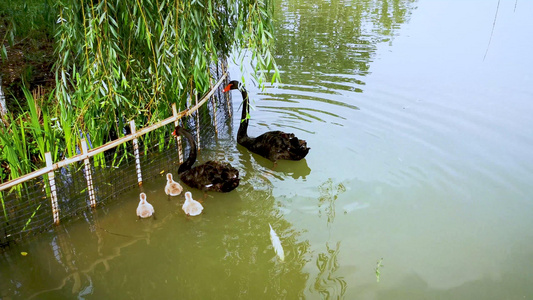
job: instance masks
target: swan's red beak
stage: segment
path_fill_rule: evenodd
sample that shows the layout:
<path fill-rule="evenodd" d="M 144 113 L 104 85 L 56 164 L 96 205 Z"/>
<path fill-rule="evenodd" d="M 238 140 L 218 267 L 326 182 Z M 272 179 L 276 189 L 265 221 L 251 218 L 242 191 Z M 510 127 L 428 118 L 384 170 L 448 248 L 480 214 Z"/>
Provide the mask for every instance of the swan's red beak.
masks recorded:
<path fill-rule="evenodd" d="M 225 87 L 223 91 L 224 93 L 229 91 L 231 89 L 232 85 L 232 83 L 229 84 Z"/>
<path fill-rule="evenodd" d="M 173 136 L 177 136 L 176 131 L 175 129 L 172 133 Z"/>

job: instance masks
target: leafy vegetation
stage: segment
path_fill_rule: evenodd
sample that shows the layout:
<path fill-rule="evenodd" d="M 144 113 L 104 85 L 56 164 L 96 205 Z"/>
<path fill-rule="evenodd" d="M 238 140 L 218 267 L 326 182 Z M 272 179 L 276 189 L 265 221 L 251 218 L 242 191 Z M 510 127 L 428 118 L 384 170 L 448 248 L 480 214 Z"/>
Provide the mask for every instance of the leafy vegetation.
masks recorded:
<path fill-rule="evenodd" d="M 272 52 L 272 15 L 273 3 L 269 0 L 232 0 L 224 1 L 202 0 L 185 1 L 175 0 L 138 0 L 134 1 L 112 0 L 13 0 L 0 3 L 0 37 L 2 41 L 2 65 L 14 58 L 16 45 L 29 40 L 53 40 L 55 44 L 53 55 L 53 85 L 37 96 L 29 92 L 35 88 L 27 78 L 22 80 L 21 89 L 26 102 L 9 106 L 21 108 L 4 116 L 0 126 L 0 161 L 2 168 L 0 179 L 12 179 L 29 172 L 41 163 L 45 152 L 50 151 L 58 158 L 76 155 L 76 146 L 82 136 L 89 136 L 94 147 L 124 135 L 128 121 L 134 119 L 138 127 L 143 127 L 172 115 L 171 104 L 176 103 L 181 110 L 186 106 L 187 98 L 207 91 L 214 82 L 211 68 L 227 57 L 231 51 L 251 51 L 259 83 L 264 82 L 266 72 L 274 71 L 273 81 L 279 79 Z"/>

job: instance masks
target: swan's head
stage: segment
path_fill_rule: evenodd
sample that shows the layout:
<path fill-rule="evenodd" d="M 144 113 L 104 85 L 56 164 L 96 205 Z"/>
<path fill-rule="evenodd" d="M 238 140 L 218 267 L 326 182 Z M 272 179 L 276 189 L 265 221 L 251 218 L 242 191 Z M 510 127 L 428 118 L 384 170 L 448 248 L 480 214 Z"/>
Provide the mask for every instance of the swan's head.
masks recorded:
<path fill-rule="evenodd" d="M 186 192 L 185 195 L 186 200 L 193 200 L 192 197 L 192 193 L 190 192 Z"/>
<path fill-rule="evenodd" d="M 173 181 L 173 175 L 170 173 L 168 173 L 167 176 L 167 181 L 169 182 Z"/>
<path fill-rule="evenodd" d="M 224 93 L 230 91 L 230 90 L 239 89 L 241 85 L 242 84 L 238 81 L 234 80 L 233 81 L 229 81 L 231 82 L 225 87 L 223 91 Z"/>
<path fill-rule="evenodd" d="M 144 203 L 146 200 L 146 194 L 144 193 L 140 193 L 140 202 Z"/>
<path fill-rule="evenodd" d="M 176 137 L 177 137 L 180 133 L 181 135 L 184 130 L 181 126 L 177 125 L 176 127 L 175 125 L 175 129 L 172 133 L 172 135 Z"/>

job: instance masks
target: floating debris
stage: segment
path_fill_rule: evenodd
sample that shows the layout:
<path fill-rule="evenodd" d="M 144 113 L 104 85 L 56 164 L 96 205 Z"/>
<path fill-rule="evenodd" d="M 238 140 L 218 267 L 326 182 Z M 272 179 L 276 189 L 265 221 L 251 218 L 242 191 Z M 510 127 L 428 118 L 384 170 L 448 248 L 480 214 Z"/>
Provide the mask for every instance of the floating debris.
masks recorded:
<path fill-rule="evenodd" d="M 274 248 L 275 253 L 278 255 L 282 262 L 283 260 L 284 262 L 284 251 L 280 240 L 278 236 L 269 223 L 270 231 L 270 236 L 272 244 Z"/>

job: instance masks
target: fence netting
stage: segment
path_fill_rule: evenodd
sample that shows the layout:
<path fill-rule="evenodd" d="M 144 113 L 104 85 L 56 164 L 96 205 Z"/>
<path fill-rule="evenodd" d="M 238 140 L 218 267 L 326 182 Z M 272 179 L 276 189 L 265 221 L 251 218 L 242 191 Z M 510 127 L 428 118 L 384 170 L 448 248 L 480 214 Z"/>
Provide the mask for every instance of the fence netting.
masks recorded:
<path fill-rule="evenodd" d="M 54 218 L 51 192 L 54 188 L 57 193 L 57 203 L 61 225 L 70 220 L 89 216 L 93 203 L 97 209 L 110 203 L 126 191 L 138 187 L 138 179 L 133 141 L 128 141 L 114 148 L 89 158 L 88 166 L 82 161 L 71 164 L 54 171 L 55 186 L 50 186 L 48 175 L 32 179 L 0 192 L 1 211 L 0 220 L 0 248 L 51 229 L 54 225 Z M 199 143 L 199 149 L 211 149 L 217 146 L 217 140 L 232 140 L 232 107 L 230 93 L 223 93 L 223 88 L 230 81 L 227 76 L 223 84 L 219 86 L 212 97 L 196 111 L 190 115 L 180 119 L 179 123 L 190 132 Z M 179 166 L 178 142 L 172 134 L 174 127 L 173 123 L 154 130 L 137 139 L 141 170 L 142 181 L 146 182 L 157 177 L 162 177 L 169 172 L 176 174 Z M 225 61 L 211 68 L 213 79 L 213 85 L 221 78 L 225 71 Z M 191 94 L 187 106 L 192 107 L 199 101 L 202 95 Z M 185 138 L 181 138 L 182 153 L 188 153 L 189 145 Z M 92 182 L 93 198 L 89 188 Z"/>

